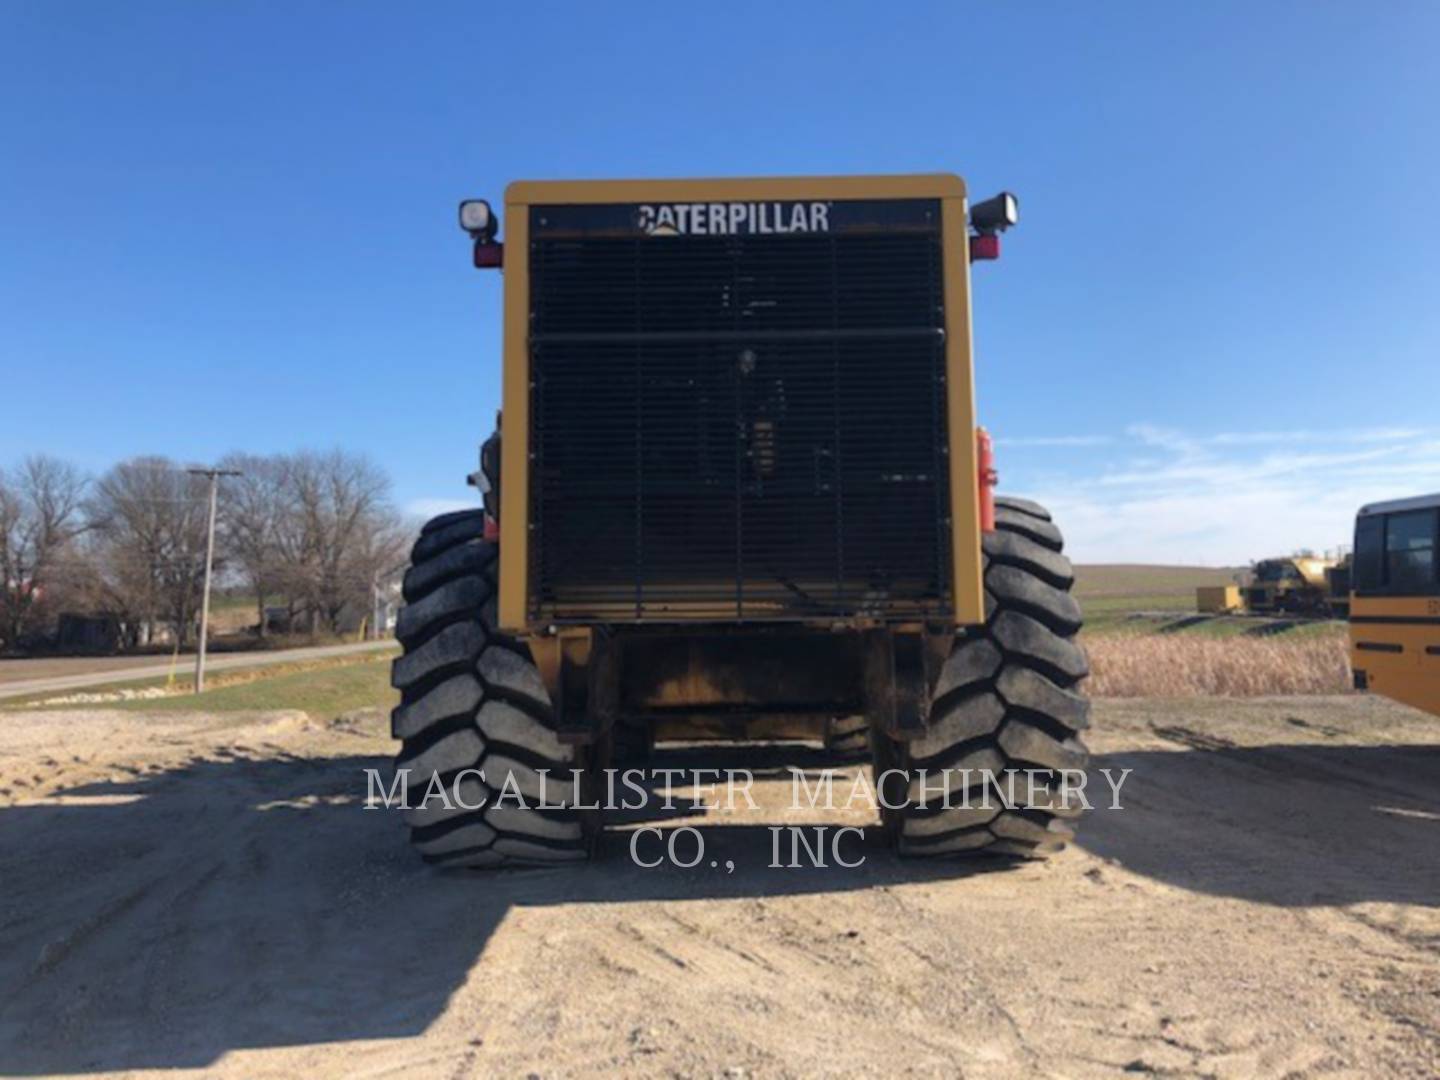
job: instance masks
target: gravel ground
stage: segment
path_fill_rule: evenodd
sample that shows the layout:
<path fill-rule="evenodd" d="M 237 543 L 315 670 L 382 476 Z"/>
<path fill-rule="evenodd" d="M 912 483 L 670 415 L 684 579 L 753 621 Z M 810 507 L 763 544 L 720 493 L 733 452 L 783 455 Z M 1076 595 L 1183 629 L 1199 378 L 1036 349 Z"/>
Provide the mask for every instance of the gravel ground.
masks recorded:
<path fill-rule="evenodd" d="M 381 717 L 361 714 L 322 724 L 298 712 L 215 716 L 88 711 L 0 714 L 0 1074 L 189 1070 L 220 1076 L 364 1075 L 968 1075 L 1437 1076 L 1440 1060 L 1440 722 L 1377 699 L 1340 698 L 1098 702 L 1093 745 L 1097 768 L 1134 769 L 1122 788 L 1123 809 L 1089 813 L 1076 846 L 1043 864 L 898 864 L 873 830 L 842 853 L 867 857 L 857 868 L 770 868 L 770 823 L 868 824 L 865 810 L 791 811 L 787 760 L 814 767 L 815 751 L 669 752 L 659 764 L 754 766 L 759 812 L 680 811 L 666 824 L 698 826 L 707 851 L 694 870 L 632 865 L 625 825 L 613 830 L 596 865 L 491 876 L 430 871 L 413 860 L 393 811 L 363 811 L 364 767 L 381 765 L 391 748 Z"/>

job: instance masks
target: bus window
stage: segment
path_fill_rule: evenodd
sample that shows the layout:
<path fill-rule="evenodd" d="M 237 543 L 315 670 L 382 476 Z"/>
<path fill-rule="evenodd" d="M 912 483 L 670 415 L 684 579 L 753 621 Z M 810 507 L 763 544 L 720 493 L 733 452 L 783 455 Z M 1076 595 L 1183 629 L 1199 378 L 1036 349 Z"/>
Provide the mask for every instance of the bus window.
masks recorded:
<path fill-rule="evenodd" d="M 1419 510 L 1388 515 L 1386 529 L 1385 555 L 1386 585 L 1392 594 L 1433 592 L 1436 580 L 1435 567 L 1435 535 L 1436 513 L 1432 510 Z"/>
<path fill-rule="evenodd" d="M 1355 532 L 1353 566 L 1354 588 L 1360 592 L 1381 590 L 1384 584 L 1384 517 L 1378 514 L 1358 518 Z"/>

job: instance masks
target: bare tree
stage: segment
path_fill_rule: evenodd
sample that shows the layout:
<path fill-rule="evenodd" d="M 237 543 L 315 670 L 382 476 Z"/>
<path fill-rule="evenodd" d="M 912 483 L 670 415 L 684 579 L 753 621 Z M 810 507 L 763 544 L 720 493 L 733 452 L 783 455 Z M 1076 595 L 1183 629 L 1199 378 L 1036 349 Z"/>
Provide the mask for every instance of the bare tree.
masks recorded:
<path fill-rule="evenodd" d="M 354 560 L 357 577 L 369 584 L 367 598 L 370 602 L 367 611 L 374 612 L 378 598 L 377 593 L 382 595 L 387 586 L 398 579 L 407 562 L 407 550 L 418 530 L 388 505 L 383 512 L 374 517 Z M 385 630 L 385 626 L 375 626 L 372 631 L 378 636 Z"/>
<path fill-rule="evenodd" d="M 289 588 L 302 598 L 311 618 L 312 632 L 321 624 L 332 631 L 338 630 L 347 605 L 368 611 L 375 575 L 398 548 L 397 516 L 390 501 L 388 476 L 364 456 L 337 450 L 322 454 L 305 451 L 289 459 L 285 483 L 286 511 L 282 518 L 278 546 L 286 566 Z"/>
<path fill-rule="evenodd" d="M 43 613 L 55 610 L 75 559 L 73 542 L 84 530 L 82 503 L 86 481 L 71 465 L 41 454 L 27 458 L 11 476 L 0 470 L 0 644 L 13 648 L 35 629 Z"/>
<path fill-rule="evenodd" d="M 259 636 L 265 637 L 267 597 L 286 588 L 286 562 L 282 548 L 282 527 L 287 509 L 287 478 L 290 460 L 282 456 L 259 456 L 233 452 L 221 460 L 220 467 L 241 472 L 240 476 L 227 479 L 220 487 L 219 533 L 222 548 L 231 558 L 255 596 Z"/>
<path fill-rule="evenodd" d="M 118 611 L 147 625 L 157 620 L 167 623 L 182 646 L 190 639 L 199 605 L 206 541 L 207 497 L 205 480 L 188 474 L 164 457 L 142 457 L 117 464 L 98 481 L 89 510 L 100 540 L 108 587 Z"/>
<path fill-rule="evenodd" d="M 170 626 L 181 645 L 192 641 L 203 577 L 207 503 L 205 483 L 168 458 L 153 456 L 121 461 L 90 486 L 72 467 L 48 458 L 33 458 L 0 478 L 0 644 L 11 645 L 34 629 L 61 601 L 117 616 L 131 645 L 149 642 L 158 623 Z M 311 630 L 339 631 L 349 619 L 369 616 L 376 590 L 391 578 L 409 538 L 392 504 L 388 476 L 365 456 L 337 450 L 266 456 L 231 453 L 221 464 L 243 474 L 221 485 L 217 532 L 217 568 L 231 567 L 253 592 L 260 632 L 264 634 L 266 603 L 284 597 L 293 615 L 307 614 Z"/>

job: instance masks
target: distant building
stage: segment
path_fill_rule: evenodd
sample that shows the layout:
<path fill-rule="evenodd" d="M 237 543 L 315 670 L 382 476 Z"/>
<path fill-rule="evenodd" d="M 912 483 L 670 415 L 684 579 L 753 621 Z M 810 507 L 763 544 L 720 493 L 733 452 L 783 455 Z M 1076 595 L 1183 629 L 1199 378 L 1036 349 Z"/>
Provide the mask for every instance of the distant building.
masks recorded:
<path fill-rule="evenodd" d="M 88 614 L 68 612 L 59 614 L 56 635 L 56 648 L 64 652 L 109 653 L 119 651 L 123 642 L 123 626 L 117 616 L 106 614 Z"/>

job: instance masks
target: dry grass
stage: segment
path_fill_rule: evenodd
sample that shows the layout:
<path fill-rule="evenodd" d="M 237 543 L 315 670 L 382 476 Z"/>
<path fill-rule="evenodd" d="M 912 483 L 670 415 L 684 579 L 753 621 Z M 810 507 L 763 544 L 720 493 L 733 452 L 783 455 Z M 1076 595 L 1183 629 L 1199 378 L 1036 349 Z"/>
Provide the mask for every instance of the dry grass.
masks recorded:
<path fill-rule="evenodd" d="M 1271 695 L 1336 694 L 1352 689 L 1346 639 L 1339 635 L 1273 640 L 1238 637 L 1225 638 L 1172 635 L 1099 635 L 1084 638 L 1093 673 L 1083 688 L 1095 697 L 1247 697 Z"/>

